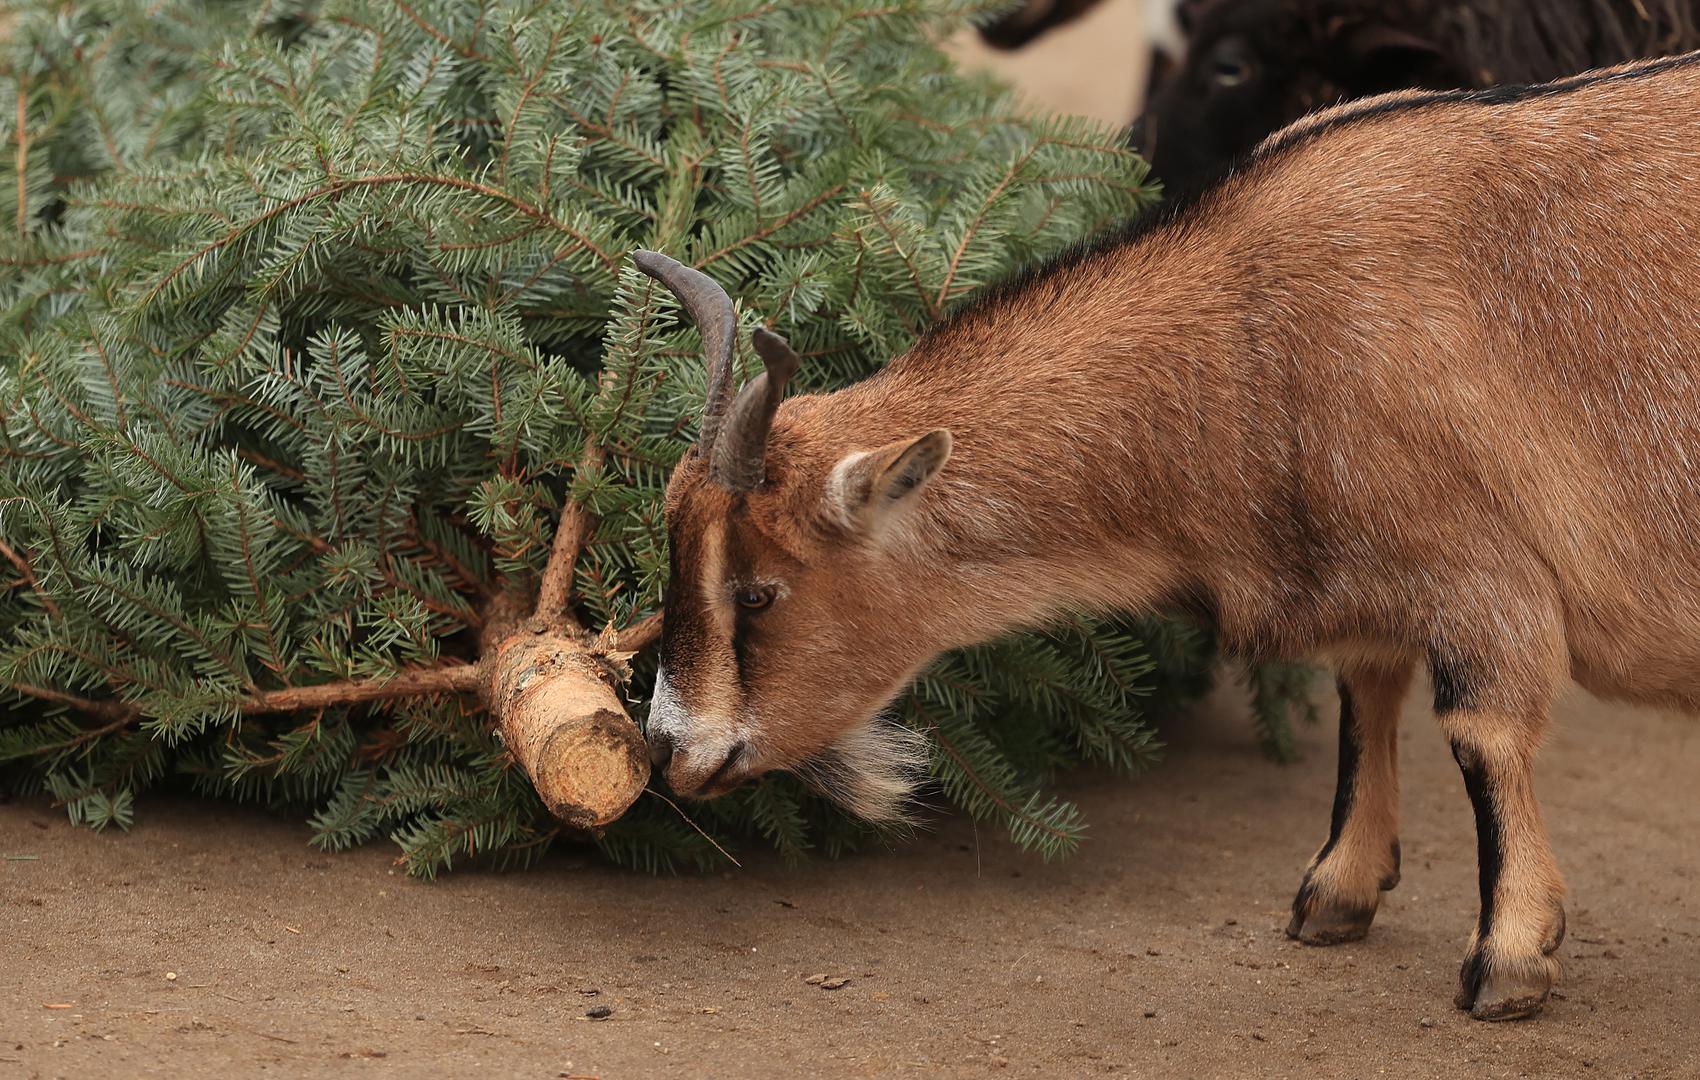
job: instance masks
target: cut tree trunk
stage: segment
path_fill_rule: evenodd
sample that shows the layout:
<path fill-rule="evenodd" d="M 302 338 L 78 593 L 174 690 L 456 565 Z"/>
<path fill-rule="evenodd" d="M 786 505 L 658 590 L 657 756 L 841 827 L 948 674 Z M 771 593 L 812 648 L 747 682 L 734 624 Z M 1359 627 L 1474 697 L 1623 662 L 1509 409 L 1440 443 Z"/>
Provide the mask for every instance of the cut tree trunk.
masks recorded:
<path fill-rule="evenodd" d="M 643 791 L 650 773 L 647 745 L 614 689 L 621 676 L 622 654 L 599 649 L 573 634 L 546 627 L 512 632 L 483 656 L 481 663 L 487 681 L 482 691 L 508 750 L 531 779 L 540 799 L 557 818 L 569 825 L 587 829 L 603 827 L 618 819 Z"/>

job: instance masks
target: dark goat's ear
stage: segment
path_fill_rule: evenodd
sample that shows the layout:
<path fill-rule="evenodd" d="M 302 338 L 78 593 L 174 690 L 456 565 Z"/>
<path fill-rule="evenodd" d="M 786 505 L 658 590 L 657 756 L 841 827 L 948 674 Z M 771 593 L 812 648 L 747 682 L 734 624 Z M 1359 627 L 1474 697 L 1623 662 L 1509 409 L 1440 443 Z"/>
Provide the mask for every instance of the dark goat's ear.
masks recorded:
<path fill-rule="evenodd" d="M 1190 36 L 1199 23 L 1203 12 L 1214 0 L 1182 0 L 1173 7 L 1173 16 L 1177 25 L 1184 35 Z"/>
<path fill-rule="evenodd" d="M 1463 70 L 1436 43 L 1409 31 L 1387 26 L 1371 25 L 1357 28 L 1347 35 L 1343 43 L 1356 90 L 1364 94 L 1405 88 L 1446 89 L 1467 85 Z"/>

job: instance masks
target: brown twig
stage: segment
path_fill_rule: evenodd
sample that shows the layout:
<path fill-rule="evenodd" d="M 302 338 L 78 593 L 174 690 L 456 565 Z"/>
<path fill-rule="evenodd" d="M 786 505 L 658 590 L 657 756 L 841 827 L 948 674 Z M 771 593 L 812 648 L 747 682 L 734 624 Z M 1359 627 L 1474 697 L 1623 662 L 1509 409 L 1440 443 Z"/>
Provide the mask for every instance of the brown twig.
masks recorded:
<path fill-rule="evenodd" d="M 481 689 L 480 667 L 474 663 L 454 663 L 435 668 L 407 671 L 388 678 L 337 682 L 252 694 L 241 699 L 240 710 L 246 716 L 356 704 L 363 702 L 433 694 L 474 692 Z M 81 733 L 67 741 L 38 748 L 31 753 L 45 753 L 74 746 L 134 724 L 143 714 L 134 704 L 115 700 L 91 700 L 47 687 L 12 682 L 11 690 L 39 699 L 62 704 L 108 721 L 105 725 Z"/>
<path fill-rule="evenodd" d="M 470 589 L 476 592 L 486 603 L 495 596 L 496 590 L 468 567 L 447 548 L 432 541 L 422 533 L 416 517 L 410 521 L 409 535 L 434 558 L 441 562 Z"/>
<path fill-rule="evenodd" d="M 11 689 L 32 697 L 65 705 L 110 721 L 109 728 L 113 730 L 139 717 L 140 710 L 129 704 L 113 700 L 91 700 L 50 688 L 29 684 L 13 683 Z M 105 733 L 101 730 L 90 734 Z"/>
<path fill-rule="evenodd" d="M 27 71 L 20 76 L 16 105 L 16 228 L 19 238 L 24 237 L 28 231 L 27 169 L 30 145 L 27 124 L 27 111 L 29 92 L 29 76 Z"/>
<path fill-rule="evenodd" d="M 661 612 L 657 612 L 619 631 L 617 649 L 624 653 L 636 653 L 642 651 L 655 643 L 661 635 L 663 624 L 663 616 Z"/>
<path fill-rule="evenodd" d="M 0 540 L 0 555 L 7 559 L 19 572 L 24 582 L 38 595 L 49 614 L 56 619 L 61 618 L 61 611 L 55 603 L 41 588 L 28 559 L 5 543 L 4 540 Z"/>
<path fill-rule="evenodd" d="M 741 869 L 741 863 L 704 830 L 675 803 L 664 795 L 652 788 L 646 788 L 645 793 L 653 795 L 675 811 L 681 818 L 704 838 L 717 851 L 730 862 Z"/>
<path fill-rule="evenodd" d="M 389 678 L 366 680 L 355 680 L 293 688 L 250 695 L 242 700 L 241 711 L 246 715 L 285 712 L 354 704 L 369 701 L 435 694 L 469 692 L 479 689 L 481 682 L 479 665 L 461 662 L 434 668 L 406 671 Z"/>
<path fill-rule="evenodd" d="M 555 536 L 551 554 L 543 575 L 534 616 L 551 625 L 564 625 L 568 621 L 567 606 L 577 563 L 596 521 L 588 509 L 568 499 L 564 505 Z M 605 458 L 605 450 L 592 440 L 587 445 L 577 469 L 579 474 L 600 468 Z"/>
<path fill-rule="evenodd" d="M 284 478 L 300 483 L 306 482 L 305 472 L 273 459 L 259 452 L 246 448 L 238 447 L 235 452 L 240 459 L 273 472 Z"/>

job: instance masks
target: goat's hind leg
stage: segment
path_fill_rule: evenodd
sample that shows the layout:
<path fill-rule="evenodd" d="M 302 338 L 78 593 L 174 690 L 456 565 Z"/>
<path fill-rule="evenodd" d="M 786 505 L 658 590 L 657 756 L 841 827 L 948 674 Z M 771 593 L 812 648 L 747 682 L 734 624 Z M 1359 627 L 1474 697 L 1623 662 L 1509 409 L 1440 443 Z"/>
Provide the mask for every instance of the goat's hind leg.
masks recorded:
<path fill-rule="evenodd" d="M 1368 932 L 1383 893 L 1399 883 L 1397 731 L 1400 706 L 1412 679 L 1413 662 L 1372 663 L 1356 662 L 1340 670 L 1339 691 L 1341 705 L 1338 779 L 1329 837 L 1313 859 L 1295 899 L 1287 935 L 1309 944 L 1328 945 L 1362 939 Z"/>

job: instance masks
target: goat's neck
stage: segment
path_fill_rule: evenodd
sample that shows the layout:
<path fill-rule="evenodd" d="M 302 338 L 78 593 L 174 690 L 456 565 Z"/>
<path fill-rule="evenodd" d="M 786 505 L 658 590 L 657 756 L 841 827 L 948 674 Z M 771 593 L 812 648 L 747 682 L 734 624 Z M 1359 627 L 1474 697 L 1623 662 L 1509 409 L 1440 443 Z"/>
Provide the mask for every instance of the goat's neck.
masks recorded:
<path fill-rule="evenodd" d="M 1071 608 L 1147 609 L 1209 585 L 1215 529 L 1254 514 L 1257 494 L 1243 456 L 1263 437 L 1246 426 L 1253 393 L 1219 337 L 1153 321 L 1146 304 L 1146 311 L 1064 312 L 1004 335 L 991 320 L 944 328 L 875 379 L 832 397 L 839 431 L 869 432 L 868 446 L 942 427 L 954 432 L 957 447 L 904 539 L 913 566 L 925 567 L 938 609 L 952 613 L 966 639 L 979 640 Z"/>

